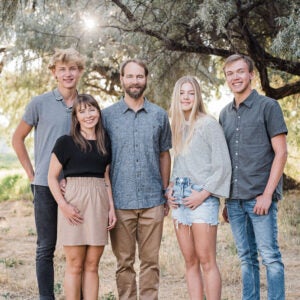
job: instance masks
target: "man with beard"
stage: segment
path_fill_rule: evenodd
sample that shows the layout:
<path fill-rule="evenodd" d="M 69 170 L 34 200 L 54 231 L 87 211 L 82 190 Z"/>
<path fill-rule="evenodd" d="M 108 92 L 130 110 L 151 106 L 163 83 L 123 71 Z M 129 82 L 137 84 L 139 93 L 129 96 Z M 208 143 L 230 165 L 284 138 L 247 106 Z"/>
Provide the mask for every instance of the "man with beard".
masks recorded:
<path fill-rule="evenodd" d="M 104 125 L 110 137 L 112 150 L 111 179 L 117 218 L 116 228 L 111 233 L 112 248 L 117 260 L 116 281 L 120 300 L 130 300 L 137 299 L 136 274 L 134 267 L 137 242 L 140 262 L 139 275 L 139 299 L 158 299 L 159 275 L 159 250 L 161 242 L 164 216 L 168 214 L 168 208 L 164 194 L 169 182 L 170 166 L 171 131 L 167 114 L 163 109 L 148 101 L 143 95 L 147 85 L 148 70 L 146 65 L 138 59 L 131 59 L 124 62 L 120 69 L 120 79 L 125 95 L 115 104 L 103 110 L 103 119 Z"/>

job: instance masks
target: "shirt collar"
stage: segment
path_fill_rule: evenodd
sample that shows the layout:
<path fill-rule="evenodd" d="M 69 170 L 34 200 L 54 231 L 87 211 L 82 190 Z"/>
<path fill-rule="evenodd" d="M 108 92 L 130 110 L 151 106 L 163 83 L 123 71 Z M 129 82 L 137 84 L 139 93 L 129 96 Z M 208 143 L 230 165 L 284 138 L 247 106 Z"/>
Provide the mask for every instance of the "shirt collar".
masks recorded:
<path fill-rule="evenodd" d="M 53 90 L 53 93 L 55 97 L 56 101 L 63 101 L 63 97 L 60 93 L 58 89 L 59 88 L 57 88 Z"/>
<path fill-rule="evenodd" d="M 241 104 L 241 105 L 245 105 L 247 108 L 251 108 L 258 94 L 256 90 L 254 89 L 253 89 L 250 94 Z M 231 109 L 236 109 L 235 103 L 234 98 L 231 104 Z"/>
<path fill-rule="evenodd" d="M 120 103 L 122 113 L 124 113 L 128 111 L 129 110 L 131 110 L 126 103 L 123 96 L 122 98 L 121 96 Z M 143 106 L 137 111 L 145 110 L 143 111 L 148 112 L 149 108 L 149 100 L 145 97 L 144 96 L 144 101 Z"/>

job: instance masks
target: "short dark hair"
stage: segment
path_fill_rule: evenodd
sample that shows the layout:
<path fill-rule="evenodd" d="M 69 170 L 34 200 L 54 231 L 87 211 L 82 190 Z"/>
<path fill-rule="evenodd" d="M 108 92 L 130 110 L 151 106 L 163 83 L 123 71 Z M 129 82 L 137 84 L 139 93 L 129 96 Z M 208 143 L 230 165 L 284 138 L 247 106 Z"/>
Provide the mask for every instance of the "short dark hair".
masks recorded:
<path fill-rule="evenodd" d="M 248 56 L 240 54 L 234 54 L 230 56 L 225 60 L 223 70 L 225 74 L 225 68 L 227 65 L 227 64 L 240 60 L 244 60 L 247 65 L 248 65 L 249 71 L 249 72 L 253 72 L 254 68 L 254 63 L 252 59 Z"/>
<path fill-rule="evenodd" d="M 125 61 L 121 64 L 120 71 L 121 76 L 124 76 L 124 70 L 127 64 L 128 64 L 132 62 L 137 64 L 143 68 L 144 68 L 146 78 L 148 75 L 148 69 L 146 65 L 146 63 L 139 59 L 129 59 Z"/>

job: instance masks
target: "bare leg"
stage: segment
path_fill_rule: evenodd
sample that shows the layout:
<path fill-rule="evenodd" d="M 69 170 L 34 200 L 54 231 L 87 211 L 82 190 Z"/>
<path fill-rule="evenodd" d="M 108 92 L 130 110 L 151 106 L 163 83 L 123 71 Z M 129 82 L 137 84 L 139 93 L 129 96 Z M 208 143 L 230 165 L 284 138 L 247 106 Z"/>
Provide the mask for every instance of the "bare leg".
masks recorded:
<path fill-rule="evenodd" d="M 83 279 L 82 286 L 83 284 L 83 298 L 86 299 L 97 300 L 98 298 L 99 286 L 99 277 L 98 272 L 99 262 L 104 250 L 104 246 L 87 246 L 86 257 L 84 262 Z"/>
<path fill-rule="evenodd" d="M 200 267 L 200 263 L 196 253 L 194 241 L 192 229 L 188 226 L 179 224 L 177 229 L 176 224 L 174 224 L 176 234 L 179 245 L 185 261 L 186 271 L 186 280 L 188 288 L 189 296 L 191 300 L 203 300 L 203 285 L 201 271 Z"/>
<path fill-rule="evenodd" d="M 66 267 L 64 281 L 64 288 L 65 296 L 66 300 L 80 300 L 81 291 L 81 287 L 83 268 L 85 258 L 86 254 L 86 246 L 64 246 L 64 250 L 66 257 Z"/>
<path fill-rule="evenodd" d="M 221 300 L 221 278 L 219 270 L 216 261 L 216 244 L 217 230 L 217 226 L 213 226 L 206 224 L 195 224 L 195 222 L 192 226 L 192 234 L 194 238 L 195 250 L 200 261 L 200 263 L 203 273 L 203 277 L 204 283 L 205 293 L 207 300 Z"/>

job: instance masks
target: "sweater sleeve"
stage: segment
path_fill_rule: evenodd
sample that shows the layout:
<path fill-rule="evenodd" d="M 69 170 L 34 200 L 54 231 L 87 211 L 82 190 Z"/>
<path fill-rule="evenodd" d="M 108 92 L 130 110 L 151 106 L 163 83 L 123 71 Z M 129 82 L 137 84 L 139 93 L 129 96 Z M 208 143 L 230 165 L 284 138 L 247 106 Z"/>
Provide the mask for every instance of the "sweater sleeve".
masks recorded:
<path fill-rule="evenodd" d="M 231 176 L 231 163 L 228 149 L 227 145 L 222 128 L 215 119 L 211 121 L 206 123 L 203 132 L 205 138 L 211 150 L 209 155 L 210 157 L 211 171 L 205 180 L 203 188 L 211 193 L 215 196 L 220 197 L 228 197 L 229 195 Z"/>

